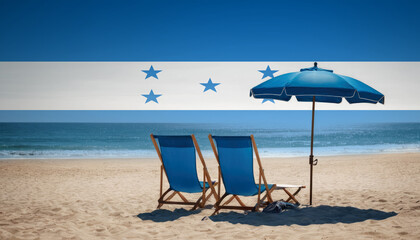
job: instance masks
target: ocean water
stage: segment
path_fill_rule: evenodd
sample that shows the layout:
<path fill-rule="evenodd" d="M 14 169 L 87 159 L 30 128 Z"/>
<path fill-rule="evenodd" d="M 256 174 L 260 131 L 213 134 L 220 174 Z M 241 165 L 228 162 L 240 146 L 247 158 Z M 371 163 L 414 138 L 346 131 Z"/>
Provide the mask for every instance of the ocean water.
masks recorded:
<path fill-rule="evenodd" d="M 274 127 L 261 124 L 196 124 L 142 123 L 0 123 L 0 159 L 48 158 L 130 158 L 153 157 L 157 156 L 150 138 L 150 134 L 173 135 L 195 134 L 199 144 L 205 156 L 212 156 L 211 148 L 207 137 L 209 133 L 216 135 L 254 135 L 261 155 L 265 157 L 274 156 L 278 157 L 305 156 L 309 155 L 310 139 L 310 129 L 286 126 Z M 314 150 L 314 156 L 376 153 L 409 152 L 420 152 L 420 123 L 367 123 L 365 124 L 353 124 L 317 127 L 315 131 Z"/>

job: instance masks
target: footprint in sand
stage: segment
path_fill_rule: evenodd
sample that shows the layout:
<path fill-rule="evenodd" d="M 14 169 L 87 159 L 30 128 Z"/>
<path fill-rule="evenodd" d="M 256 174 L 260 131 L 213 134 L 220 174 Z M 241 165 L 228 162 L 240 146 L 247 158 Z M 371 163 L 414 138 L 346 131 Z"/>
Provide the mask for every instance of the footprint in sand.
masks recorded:
<path fill-rule="evenodd" d="M 115 213 L 111 213 L 110 216 L 117 217 L 117 216 L 121 216 L 122 214 L 122 212 L 113 212 Z"/>
<path fill-rule="evenodd" d="M 369 232 L 365 232 L 365 234 L 372 236 L 376 236 L 380 234 L 378 232 L 374 232 L 370 231 Z"/>

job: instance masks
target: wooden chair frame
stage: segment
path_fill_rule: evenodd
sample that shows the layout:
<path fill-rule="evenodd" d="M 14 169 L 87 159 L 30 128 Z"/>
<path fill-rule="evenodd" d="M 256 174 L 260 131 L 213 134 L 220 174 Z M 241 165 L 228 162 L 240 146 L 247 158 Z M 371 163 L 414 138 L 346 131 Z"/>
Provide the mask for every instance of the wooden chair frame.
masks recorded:
<path fill-rule="evenodd" d="M 212 181 L 202 154 L 196 139 L 194 135 L 191 135 L 192 139 L 200 160 L 203 166 L 203 190 L 202 194 L 199 199 L 195 202 L 188 201 L 186 197 L 180 192 L 169 188 L 163 193 L 163 174 L 164 172 L 168 182 L 169 183 L 168 177 L 164 166 L 161 152 L 158 144 L 153 134 L 150 135 L 150 136 L 158 155 L 161 162 L 160 173 L 160 192 L 157 209 L 161 208 L 165 204 L 191 205 L 194 207 L 190 210 L 194 210 L 199 207 L 203 208 L 208 200 L 213 195 L 217 203 L 220 197 L 220 186 L 219 189 L 219 194 L 216 193 L 215 186 L 220 185 L 219 182 L 212 183 Z M 169 201 L 176 195 L 178 195 L 182 201 Z M 211 193 L 206 197 L 206 192 L 210 189 Z M 208 183 L 210 188 L 206 189 L 206 182 Z M 172 192 L 166 199 L 165 197 L 172 191 Z"/>
<path fill-rule="evenodd" d="M 284 201 L 286 202 L 290 202 L 292 199 L 294 203 L 300 205 L 300 203 L 296 198 L 296 196 L 301 190 L 302 189 L 307 187 L 303 185 L 290 185 L 284 186 L 281 185 L 277 186 L 278 191 L 279 190 L 283 190 L 288 196 L 287 200 Z M 289 188 L 297 188 L 297 190 L 293 193 L 292 193 L 287 189 Z"/>
<path fill-rule="evenodd" d="M 222 209 L 242 210 L 259 211 L 259 207 L 266 205 L 273 202 L 271 195 L 271 193 L 277 188 L 275 183 L 269 190 L 267 182 L 261 162 L 256 144 L 253 135 L 251 135 L 251 139 L 253 147 L 254 152 L 258 163 L 259 169 L 259 183 L 257 203 L 253 206 L 246 206 L 243 202 L 238 195 L 233 195 L 226 201 L 222 204 L 223 200 L 230 194 L 226 193 L 214 204 L 215 210 L 212 216 L 218 213 Z M 219 188 L 220 186 L 220 177 L 223 178 L 220 169 L 220 164 L 219 157 L 216 146 L 214 142 L 211 134 L 209 134 L 208 137 L 210 141 L 211 145 L 217 161 L 219 165 Z M 261 182 L 262 180 L 266 190 L 266 194 L 261 198 L 261 186 L 262 184 Z M 238 202 L 240 206 L 226 206 L 230 203 L 235 199 Z M 267 198 L 267 202 L 263 201 Z M 219 192 L 220 195 L 220 189 Z"/>

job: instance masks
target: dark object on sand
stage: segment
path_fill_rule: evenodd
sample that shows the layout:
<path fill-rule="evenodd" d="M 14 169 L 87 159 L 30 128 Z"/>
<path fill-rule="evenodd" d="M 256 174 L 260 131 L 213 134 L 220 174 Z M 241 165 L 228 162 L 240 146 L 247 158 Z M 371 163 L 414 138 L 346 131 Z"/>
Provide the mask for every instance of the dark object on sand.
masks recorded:
<path fill-rule="evenodd" d="M 288 209 L 295 209 L 299 206 L 288 202 L 278 201 L 275 202 L 271 203 L 266 207 L 264 208 L 263 212 L 266 213 L 280 213 L 285 210 Z"/>

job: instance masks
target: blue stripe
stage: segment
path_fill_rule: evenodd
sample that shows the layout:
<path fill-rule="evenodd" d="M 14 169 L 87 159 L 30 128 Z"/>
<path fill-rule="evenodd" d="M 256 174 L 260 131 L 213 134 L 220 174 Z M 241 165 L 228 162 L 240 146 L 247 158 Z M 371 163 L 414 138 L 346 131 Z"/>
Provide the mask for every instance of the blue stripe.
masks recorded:
<path fill-rule="evenodd" d="M 84 0 L 60 1 L 53 0 L 23 1 L 8 0 L 0 2 L 0 61 L 315 61 L 420 61 L 420 17 L 420 1 L 378 1 L 368 0 L 340 1 L 158 1 L 128 1 Z"/>
<path fill-rule="evenodd" d="M 94 111 L 90 110 L 52 110 L 48 111 L 44 110 L 0 110 L 0 122 L 82 122 L 125 123 L 212 123 L 241 124 L 270 127 L 275 126 L 283 126 L 310 127 L 311 115 L 311 110 L 281 110 L 277 111 L 263 110 L 174 110 L 143 110 L 139 111 L 113 110 L 98 110 Z M 420 110 L 382 110 L 378 111 L 364 110 L 316 110 L 316 126 L 328 126 L 336 124 L 380 123 L 411 122 L 420 122 Z"/>

